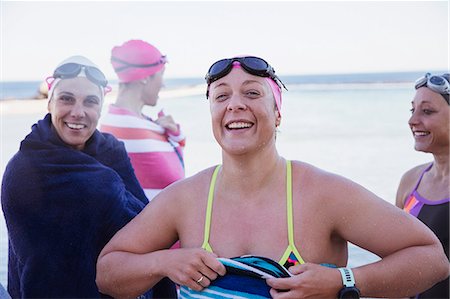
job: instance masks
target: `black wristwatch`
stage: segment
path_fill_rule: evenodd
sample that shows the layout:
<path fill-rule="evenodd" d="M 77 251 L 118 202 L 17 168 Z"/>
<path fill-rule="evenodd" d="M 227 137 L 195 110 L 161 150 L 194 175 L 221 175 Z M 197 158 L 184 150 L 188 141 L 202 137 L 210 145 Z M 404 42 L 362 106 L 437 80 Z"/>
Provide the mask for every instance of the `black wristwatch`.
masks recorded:
<path fill-rule="evenodd" d="M 338 296 L 337 298 L 342 299 L 359 299 L 360 297 L 360 293 L 359 289 L 355 286 L 355 282 L 352 270 L 347 268 L 338 268 L 341 274 L 344 287 L 339 291 Z"/>

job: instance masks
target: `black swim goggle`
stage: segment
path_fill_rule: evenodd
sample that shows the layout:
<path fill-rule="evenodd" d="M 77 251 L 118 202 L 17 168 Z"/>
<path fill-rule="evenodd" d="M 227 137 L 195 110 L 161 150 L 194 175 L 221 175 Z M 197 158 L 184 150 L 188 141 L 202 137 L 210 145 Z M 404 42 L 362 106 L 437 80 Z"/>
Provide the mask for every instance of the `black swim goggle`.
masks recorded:
<path fill-rule="evenodd" d="M 425 75 L 416 80 L 415 85 L 415 89 L 417 89 L 425 86 L 438 93 L 442 95 L 448 104 L 450 104 L 449 100 L 450 90 L 450 84 L 447 78 L 450 78 L 450 74 L 445 74 L 441 76 L 437 75 L 431 75 L 430 73 L 426 73 Z"/>
<path fill-rule="evenodd" d="M 104 74 L 97 68 L 92 66 L 88 66 L 76 63 L 68 63 L 60 66 L 56 68 L 53 74 L 53 78 L 58 79 L 56 78 L 64 79 L 73 78 L 78 76 L 83 68 L 85 73 L 87 79 L 88 79 L 95 84 L 99 86 L 106 87 L 108 82 Z"/>
<path fill-rule="evenodd" d="M 205 79 L 208 85 L 206 96 L 208 99 L 209 93 L 209 85 L 213 82 L 227 75 L 232 70 L 233 66 L 233 62 L 239 62 L 242 68 L 247 72 L 253 75 L 264 77 L 268 77 L 275 81 L 280 88 L 284 87 L 287 91 L 287 89 L 280 79 L 275 74 L 275 70 L 263 59 L 258 57 L 252 56 L 248 56 L 244 57 L 236 57 L 224 59 L 218 61 L 211 65 L 205 77 Z"/>

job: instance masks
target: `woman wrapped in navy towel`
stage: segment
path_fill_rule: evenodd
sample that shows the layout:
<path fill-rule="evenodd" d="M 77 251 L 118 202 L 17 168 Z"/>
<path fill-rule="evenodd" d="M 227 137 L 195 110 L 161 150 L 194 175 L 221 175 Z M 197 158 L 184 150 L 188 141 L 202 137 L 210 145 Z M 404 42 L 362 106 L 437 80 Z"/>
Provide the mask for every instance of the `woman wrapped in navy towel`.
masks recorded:
<path fill-rule="evenodd" d="M 105 94 L 110 88 L 104 75 L 90 60 L 81 56 L 72 56 L 58 65 L 51 77 L 46 80 L 49 86 L 48 114 L 32 126 L 32 130 L 21 143 L 19 150 L 7 165 L 2 181 L 1 200 L 9 237 L 8 278 L 8 291 L 13 298 L 28 298 L 32 297 L 49 298 L 93 298 L 102 296 L 95 283 L 97 258 L 102 248 L 115 233 L 139 213 L 148 202 L 135 176 L 123 144 L 111 135 L 101 133 L 96 129 Z M 170 297 L 171 292 L 175 293 L 175 286 L 168 284 L 163 289 L 166 293 L 160 296 Z M 146 297 L 152 296 L 152 290 L 144 290 Z"/>

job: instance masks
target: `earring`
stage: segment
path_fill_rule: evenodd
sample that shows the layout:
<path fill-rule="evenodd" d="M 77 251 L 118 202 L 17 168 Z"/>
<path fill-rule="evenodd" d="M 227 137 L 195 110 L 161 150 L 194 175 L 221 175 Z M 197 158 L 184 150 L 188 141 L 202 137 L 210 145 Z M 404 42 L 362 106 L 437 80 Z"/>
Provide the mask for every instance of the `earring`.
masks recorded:
<path fill-rule="evenodd" d="M 144 79 L 140 81 L 144 84 L 147 84 L 147 80 L 145 79 Z"/>

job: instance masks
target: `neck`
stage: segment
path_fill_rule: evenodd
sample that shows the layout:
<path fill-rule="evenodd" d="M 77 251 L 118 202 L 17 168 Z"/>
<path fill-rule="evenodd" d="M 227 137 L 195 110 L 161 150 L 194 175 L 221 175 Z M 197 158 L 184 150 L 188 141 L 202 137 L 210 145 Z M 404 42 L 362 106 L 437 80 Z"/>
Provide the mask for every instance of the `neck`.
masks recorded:
<path fill-rule="evenodd" d="M 279 156 L 275 148 L 270 148 L 256 154 L 255 153 L 251 153 L 243 155 L 232 155 L 222 152 L 223 164 L 221 174 L 221 179 L 224 186 L 227 186 L 227 189 L 240 190 L 246 193 L 251 192 L 256 192 L 264 186 L 268 186 L 272 179 L 278 177 L 274 174 L 280 174 L 279 178 L 284 178 L 284 175 L 280 175 L 285 172 L 285 163 L 283 158 Z"/>
<path fill-rule="evenodd" d="M 448 151 L 447 153 L 439 154 L 434 154 L 434 158 L 433 169 L 434 175 L 438 178 L 448 178 L 449 176 L 450 167 Z"/>
<path fill-rule="evenodd" d="M 118 95 L 115 104 L 118 107 L 124 108 L 129 110 L 139 115 L 141 114 L 142 109 L 144 105 L 142 101 L 141 100 L 141 90 L 137 87 L 128 86 L 130 87 L 124 87 L 120 86 L 119 89 Z"/>

